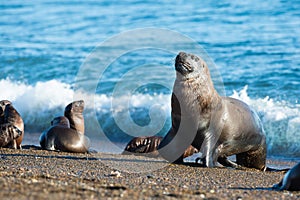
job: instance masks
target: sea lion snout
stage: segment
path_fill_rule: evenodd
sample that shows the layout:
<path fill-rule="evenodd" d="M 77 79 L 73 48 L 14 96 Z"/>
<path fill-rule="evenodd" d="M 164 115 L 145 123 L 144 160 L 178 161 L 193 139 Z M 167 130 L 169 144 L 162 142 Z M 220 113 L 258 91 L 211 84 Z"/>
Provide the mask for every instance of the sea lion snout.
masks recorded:
<path fill-rule="evenodd" d="M 182 75 L 186 75 L 194 71 L 194 70 L 193 66 L 189 60 L 189 56 L 185 52 L 181 52 L 177 55 L 175 63 L 175 67 L 176 71 L 180 72 Z"/>
<path fill-rule="evenodd" d="M 200 66 L 204 66 L 204 62 L 198 57 L 195 55 L 183 52 L 181 52 L 176 56 L 175 63 L 175 69 L 184 76 L 194 72 L 195 71 L 199 71 L 202 67 Z"/>

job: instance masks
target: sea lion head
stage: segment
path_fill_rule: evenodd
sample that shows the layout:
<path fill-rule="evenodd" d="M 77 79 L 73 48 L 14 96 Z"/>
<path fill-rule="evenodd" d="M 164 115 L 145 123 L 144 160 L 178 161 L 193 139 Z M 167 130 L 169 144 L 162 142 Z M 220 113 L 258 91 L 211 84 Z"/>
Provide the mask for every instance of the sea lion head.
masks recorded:
<path fill-rule="evenodd" d="M 84 101 L 82 100 L 77 100 L 79 101 L 75 101 L 67 105 L 64 112 L 64 116 L 68 118 L 70 124 L 70 128 L 75 130 L 83 134 L 84 134 L 84 118 L 83 114 L 84 106 Z"/>
<path fill-rule="evenodd" d="M 183 52 L 181 52 L 176 56 L 175 63 L 175 68 L 178 73 L 182 76 L 186 78 L 192 78 L 196 76 L 198 76 L 204 73 L 207 74 L 208 72 L 207 68 L 208 69 L 207 65 L 204 60 L 203 60 L 199 57 L 195 55 Z"/>
<path fill-rule="evenodd" d="M 77 100 L 79 101 L 75 101 L 67 105 L 65 109 L 65 113 L 71 113 L 69 112 L 76 113 L 82 113 L 84 109 L 84 101 L 82 100 Z"/>
<path fill-rule="evenodd" d="M 51 122 L 51 126 L 64 126 L 69 128 L 70 126 L 70 124 L 68 118 L 63 116 L 58 116 L 60 117 L 55 117 Z"/>
<path fill-rule="evenodd" d="M 11 104 L 12 104 L 10 101 L 6 100 L 1 100 L 0 103 L 0 116 L 4 115 L 4 112 L 6 105 Z"/>

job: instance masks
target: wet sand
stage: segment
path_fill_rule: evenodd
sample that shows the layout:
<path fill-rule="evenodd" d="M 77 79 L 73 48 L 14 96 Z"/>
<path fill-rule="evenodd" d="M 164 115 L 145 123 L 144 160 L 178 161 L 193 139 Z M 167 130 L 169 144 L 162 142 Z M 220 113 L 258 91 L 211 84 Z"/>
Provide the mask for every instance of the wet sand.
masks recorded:
<path fill-rule="evenodd" d="M 104 199 L 108 198 L 117 199 L 172 199 L 176 198 L 185 199 L 300 199 L 300 192 L 276 191 L 271 190 L 272 185 L 280 181 L 283 176 L 284 172 L 262 172 L 255 170 L 240 170 L 224 168 L 214 168 L 210 169 L 197 166 L 195 164 L 183 165 L 170 164 L 159 158 L 149 158 L 141 156 L 123 155 L 99 153 L 78 154 L 29 149 L 17 150 L 0 148 L 1 155 L 0 158 L 0 199 Z M 293 166 L 297 162 L 280 161 L 268 160 L 268 165 Z"/>

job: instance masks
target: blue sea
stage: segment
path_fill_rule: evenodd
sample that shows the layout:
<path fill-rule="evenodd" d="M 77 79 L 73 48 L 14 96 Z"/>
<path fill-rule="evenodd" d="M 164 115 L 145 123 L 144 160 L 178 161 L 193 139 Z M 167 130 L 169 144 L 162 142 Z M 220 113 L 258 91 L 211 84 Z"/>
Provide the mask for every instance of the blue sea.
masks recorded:
<path fill-rule="evenodd" d="M 268 156 L 300 160 L 300 1 L 273 0 L 259 1 L 159 1 L 117 1 L 113 0 L 93 1 L 55 1 L 51 0 L 35 1 L 17 1 L 13 0 L 0 2 L 0 99 L 10 99 L 25 121 L 25 133 L 24 144 L 38 144 L 38 135 L 49 127 L 52 118 L 63 114 L 64 107 L 73 100 L 84 99 L 86 104 L 84 114 L 87 134 L 93 141 L 92 148 L 106 152 L 120 152 L 126 143 L 134 136 L 149 135 L 165 135 L 170 127 L 170 97 L 175 77 L 174 61 L 177 53 L 183 51 L 194 53 L 204 58 L 208 64 L 216 87 L 221 95 L 231 96 L 243 100 L 256 110 L 263 123 L 267 138 Z"/>

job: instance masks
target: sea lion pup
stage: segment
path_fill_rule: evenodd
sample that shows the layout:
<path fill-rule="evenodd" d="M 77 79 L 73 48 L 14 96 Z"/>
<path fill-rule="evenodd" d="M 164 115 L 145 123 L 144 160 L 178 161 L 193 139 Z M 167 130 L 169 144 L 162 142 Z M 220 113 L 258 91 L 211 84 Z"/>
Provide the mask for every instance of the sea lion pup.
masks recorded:
<path fill-rule="evenodd" d="M 40 144 L 42 148 L 42 149 L 51 150 L 63 151 L 66 152 L 83 153 L 87 152 L 90 146 L 90 141 L 84 134 L 80 133 L 75 130 L 70 128 L 70 124 L 68 119 L 64 116 L 54 118 L 51 122 L 51 127 L 40 135 Z"/>
<path fill-rule="evenodd" d="M 283 178 L 280 182 L 280 183 L 273 185 L 273 189 L 280 190 L 298 191 L 300 191 L 300 163 L 298 163 L 285 174 Z"/>
<path fill-rule="evenodd" d="M 168 160 L 172 162 L 177 159 L 178 156 L 183 153 L 184 148 L 191 144 L 201 152 L 207 167 L 213 167 L 217 166 L 217 162 L 225 166 L 234 167 L 242 166 L 261 170 L 265 170 L 266 166 L 266 140 L 263 128 L 259 118 L 251 108 L 241 101 L 228 97 L 220 97 L 214 87 L 207 64 L 200 57 L 190 54 L 181 52 L 177 55 L 175 63 L 176 75 L 171 101 L 172 113 L 171 111 L 172 127 L 159 145 L 159 153 Z M 227 157 L 232 155 L 236 155 L 237 164 L 227 159 Z"/>
<path fill-rule="evenodd" d="M 22 149 L 21 145 L 24 135 L 24 124 L 22 118 L 15 108 L 13 106 L 11 102 L 7 100 L 3 100 L 1 101 L 0 102 L 0 124 L 10 124 L 11 126 L 15 126 L 18 130 L 22 132 L 22 133 L 9 144 L 7 145 L 8 147 Z M 9 129 L 12 130 L 14 129 Z"/>
<path fill-rule="evenodd" d="M 0 147 L 8 147 L 12 148 L 17 149 L 17 144 L 16 139 L 21 136 L 22 132 L 21 130 L 20 130 L 15 126 L 11 124 L 1 124 L 0 127 Z"/>
<path fill-rule="evenodd" d="M 126 145 L 125 149 L 122 154 L 126 155 L 130 154 L 139 155 L 143 155 L 151 157 L 158 157 L 159 155 L 159 151 L 158 153 L 157 149 L 160 143 L 163 138 L 158 136 L 148 136 L 150 137 L 145 136 L 143 137 L 135 137 Z M 190 156 L 194 154 L 194 153 L 198 153 L 198 150 L 192 146 L 190 145 L 185 151 L 181 159 L 177 161 L 183 163 L 183 158 L 185 158 Z"/>

